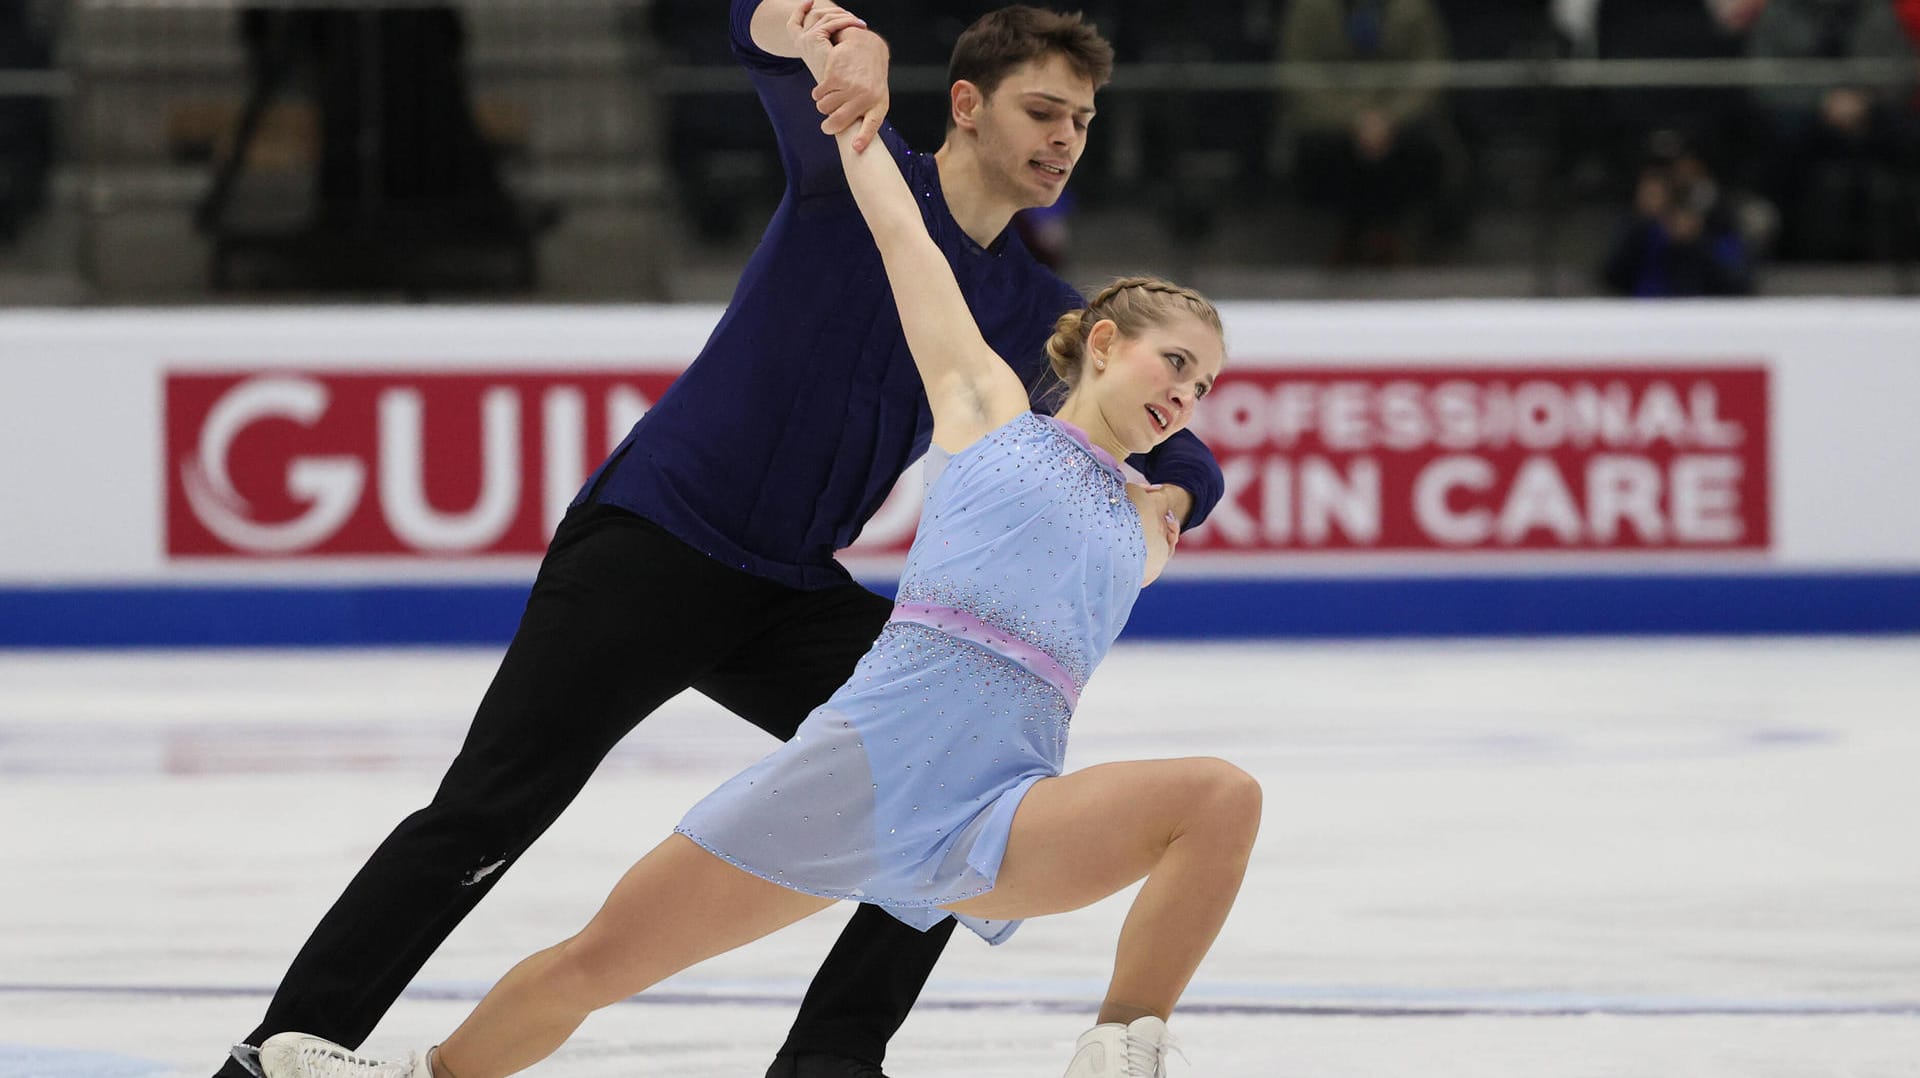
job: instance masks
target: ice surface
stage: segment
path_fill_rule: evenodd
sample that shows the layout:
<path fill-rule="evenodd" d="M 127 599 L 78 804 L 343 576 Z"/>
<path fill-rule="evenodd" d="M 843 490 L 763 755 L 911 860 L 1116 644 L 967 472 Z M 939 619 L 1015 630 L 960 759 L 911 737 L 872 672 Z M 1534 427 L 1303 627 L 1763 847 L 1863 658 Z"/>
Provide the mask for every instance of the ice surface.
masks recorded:
<path fill-rule="evenodd" d="M 1191 1062 L 1175 1076 L 1343 1078 L 1760 1078 L 1920 1076 L 1920 639 L 1121 646 L 1088 690 L 1075 723 L 1072 766 L 1132 757 L 1217 753 L 1253 771 L 1267 792 L 1264 831 L 1238 909 L 1172 1025 Z M 0 1077 L 208 1075 L 231 1039 L 251 1029 L 288 959 L 371 847 L 430 793 L 495 665 L 491 651 L 0 654 Z M 392 1051 L 437 1040 L 514 960 L 579 928 L 621 872 L 698 797 L 772 743 L 702 699 L 687 695 L 656 714 L 618 749 L 570 812 L 451 938 L 367 1046 Z M 1003 949 L 958 937 L 888 1058 L 895 1078 L 1053 1078 L 1102 991 L 1126 895 L 1076 914 L 1031 922 Z M 837 910 L 684 974 L 647 996 L 602 1012 L 535 1074 L 759 1077 L 845 914 Z"/>

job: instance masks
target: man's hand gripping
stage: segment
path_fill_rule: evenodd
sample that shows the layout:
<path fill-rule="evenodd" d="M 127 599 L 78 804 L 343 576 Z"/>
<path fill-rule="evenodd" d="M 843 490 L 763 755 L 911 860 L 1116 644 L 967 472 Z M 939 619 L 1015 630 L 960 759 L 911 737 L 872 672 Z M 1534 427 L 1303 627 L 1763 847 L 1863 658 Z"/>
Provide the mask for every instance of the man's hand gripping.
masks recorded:
<path fill-rule="evenodd" d="M 787 24 L 798 51 L 817 81 L 812 96 L 824 118 L 821 127 L 824 134 L 835 135 L 858 122 L 852 148 L 860 153 L 872 142 L 886 116 L 890 103 L 888 83 L 890 52 L 883 39 L 866 28 L 866 23 L 830 0 L 802 0 Z"/>

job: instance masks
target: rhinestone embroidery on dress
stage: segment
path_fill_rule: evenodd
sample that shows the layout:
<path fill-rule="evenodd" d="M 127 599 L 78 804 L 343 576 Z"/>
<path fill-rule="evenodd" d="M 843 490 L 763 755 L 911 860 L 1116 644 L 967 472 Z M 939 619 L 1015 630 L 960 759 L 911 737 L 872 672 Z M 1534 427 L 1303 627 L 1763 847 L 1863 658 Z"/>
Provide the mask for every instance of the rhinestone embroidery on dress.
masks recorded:
<path fill-rule="evenodd" d="M 803 721 L 794 739 L 742 772 L 690 810 L 677 830 L 734 865 L 799 891 L 875 903 L 909 925 L 926 929 L 948 915 L 938 908 L 990 889 L 1004 855 L 1015 811 L 1028 788 L 1063 771 L 1072 702 L 1123 626 L 1140 587 L 1146 552 L 1143 529 L 1117 467 L 1055 419 L 1024 413 L 950 458 L 931 484 L 924 515 L 903 574 L 896 613 L 842 687 Z M 1018 923 L 960 918 L 991 943 L 1005 940 Z"/>
<path fill-rule="evenodd" d="M 931 564 L 911 554 L 896 601 L 953 608 L 965 612 L 1053 657 L 1082 689 L 1112 640 L 1112 635 L 1086 634 L 1088 611 L 1069 604 L 1035 604 L 1026 600 L 1039 585 L 1023 581 L 1044 567 L 1050 581 L 1059 579 L 1060 542 L 1077 537 L 1089 550 L 1103 547 L 1121 554 L 1117 561 L 1130 566 L 1136 586 L 1146 550 L 1138 514 L 1126 494 L 1124 476 L 1063 422 L 1029 412 L 980 439 L 1003 446 L 1018 475 L 1012 488 L 1022 495 L 1015 505 L 1028 510 L 1024 543 L 1019 534 L 997 536 L 988 530 L 1006 523 L 1005 519 L 982 519 L 971 527 L 958 524 L 963 551 L 997 546 L 1004 557 L 996 572 L 986 572 L 976 557 Z M 942 528 L 954 508 L 934 509 L 930 498 L 930 512 L 921 527 L 943 535 L 940 549 L 951 551 L 957 539 Z M 955 457 L 947 471 L 965 476 L 975 444 Z M 1081 555 L 1068 551 L 1066 556 L 1077 563 Z M 957 516 L 974 516 L 962 506 Z"/>

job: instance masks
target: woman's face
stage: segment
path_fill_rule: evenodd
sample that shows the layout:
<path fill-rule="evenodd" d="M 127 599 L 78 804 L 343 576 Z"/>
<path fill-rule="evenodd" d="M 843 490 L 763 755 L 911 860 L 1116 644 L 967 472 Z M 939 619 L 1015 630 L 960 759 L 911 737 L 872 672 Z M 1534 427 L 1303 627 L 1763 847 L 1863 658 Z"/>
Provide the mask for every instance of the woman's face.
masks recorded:
<path fill-rule="evenodd" d="M 1090 393 L 1107 427 L 1130 453 L 1146 452 L 1189 424 L 1196 405 L 1210 390 L 1224 363 L 1224 344 L 1218 331 L 1198 316 L 1183 310 L 1163 316 L 1133 337 L 1122 335 L 1112 320 L 1102 320 L 1089 332 L 1088 365 L 1082 374 L 1082 388 Z"/>

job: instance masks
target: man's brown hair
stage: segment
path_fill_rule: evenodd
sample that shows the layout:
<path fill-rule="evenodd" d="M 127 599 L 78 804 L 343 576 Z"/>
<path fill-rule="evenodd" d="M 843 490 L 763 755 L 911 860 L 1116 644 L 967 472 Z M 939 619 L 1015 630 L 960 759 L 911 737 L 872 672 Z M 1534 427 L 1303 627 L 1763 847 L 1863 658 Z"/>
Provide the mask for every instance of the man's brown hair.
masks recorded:
<path fill-rule="evenodd" d="M 986 13 L 965 30 L 956 41 L 949 65 L 949 85 L 965 79 L 979 88 L 983 96 L 990 96 L 1013 68 L 1057 53 L 1065 58 L 1076 74 L 1088 79 L 1096 90 L 1105 86 L 1111 77 L 1115 52 L 1093 24 L 1077 12 L 1066 13 L 1024 5 L 1011 5 Z"/>

